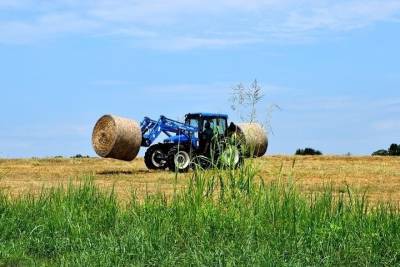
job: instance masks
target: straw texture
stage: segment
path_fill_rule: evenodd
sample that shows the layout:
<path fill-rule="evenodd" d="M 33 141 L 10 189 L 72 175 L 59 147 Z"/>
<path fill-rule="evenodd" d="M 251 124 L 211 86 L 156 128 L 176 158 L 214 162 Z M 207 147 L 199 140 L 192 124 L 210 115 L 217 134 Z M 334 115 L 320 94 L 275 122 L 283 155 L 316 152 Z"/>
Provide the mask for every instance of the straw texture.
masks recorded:
<path fill-rule="evenodd" d="M 268 145 L 268 139 L 266 133 L 260 124 L 256 123 L 240 123 L 236 125 L 236 131 L 239 136 L 244 144 L 244 156 L 251 157 L 261 157 L 266 153 Z"/>
<path fill-rule="evenodd" d="M 92 144 L 95 151 L 100 157 L 111 158 L 128 161 L 134 160 L 139 152 L 142 140 L 142 135 L 140 127 L 136 121 L 112 115 L 103 115 L 97 122 L 93 130 L 92 139 Z"/>

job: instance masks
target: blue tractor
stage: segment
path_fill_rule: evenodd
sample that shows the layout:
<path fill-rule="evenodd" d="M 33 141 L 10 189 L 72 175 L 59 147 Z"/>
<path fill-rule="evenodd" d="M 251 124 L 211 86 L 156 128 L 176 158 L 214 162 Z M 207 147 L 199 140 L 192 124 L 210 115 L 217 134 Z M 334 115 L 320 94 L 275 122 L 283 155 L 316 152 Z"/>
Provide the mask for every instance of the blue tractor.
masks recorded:
<path fill-rule="evenodd" d="M 223 164 L 224 166 L 235 167 L 239 166 L 243 161 L 239 145 L 232 145 L 230 138 L 234 124 L 231 124 L 228 128 L 228 116 L 223 114 L 203 113 L 190 113 L 186 114 L 184 123 L 161 116 L 158 120 L 153 120 L 147 117 L 141 122 L 142 140 L 142 146 L 148 147 L 144 157 L 146 166 L 150 169 L 168 169 L 172 171 L 186 172 L 192 167 L 197 164 L 204 168 L 214 166 L 214 164 Z M 162 141 L 164 142 L 154 143 L 162 132 L 168 137 Z"/>

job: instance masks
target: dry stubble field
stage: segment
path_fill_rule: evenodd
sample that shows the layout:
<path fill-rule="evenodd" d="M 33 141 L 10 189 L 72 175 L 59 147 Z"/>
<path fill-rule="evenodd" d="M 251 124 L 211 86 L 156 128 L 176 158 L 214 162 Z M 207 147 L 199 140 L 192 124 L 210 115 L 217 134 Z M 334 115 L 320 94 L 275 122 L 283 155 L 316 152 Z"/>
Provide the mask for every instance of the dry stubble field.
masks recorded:
<path fill-rule="evenodd" d="M 88 176 L 93 177 L 96 184 L 102 188 L 109 189 L 113 187 L 121 201 L 128 200 L 133 190 L 140 196 L 159 191 L 169 194 L 174 190 L 175 180 L 179 187 L 185 185 L 190 174 L 181 174 L 175 179 L 175 174 L 165 171 L 148 171 L 145 166 L 142 157 L 130 162 L 125 162 L 108 159 L 67 159 L 49 158 L 47 159 L 0 159 L 0 190 L 4 191 L 14 197 L 30 192 L 36 194 L 44 188 L 66 185 L 71 182 L 76 183 Z M 324 156 L 316 157 L 269 156 L 254 160 L 260 171 L 260 175 L 266 182 L 279 177 L 285 179 L 291 177 L 298 186 L 302 192 L 319 191 L 325 186 L 333 185 L 336 190 L 345 191 L 347 183 L 356 192 L 362 193 L 366 191 L 369 199 L 374 202 L 389 201 L 396 203 L 400 202 L 400 158 L 390 157 L 354 157 Z"/>

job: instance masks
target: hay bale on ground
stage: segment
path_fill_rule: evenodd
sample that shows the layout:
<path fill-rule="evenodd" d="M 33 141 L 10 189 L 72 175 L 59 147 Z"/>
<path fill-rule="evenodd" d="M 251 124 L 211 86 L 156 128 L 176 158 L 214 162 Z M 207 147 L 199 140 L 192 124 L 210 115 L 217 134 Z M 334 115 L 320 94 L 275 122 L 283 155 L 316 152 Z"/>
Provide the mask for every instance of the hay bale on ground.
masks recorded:
<path fill-rule="evenodd" d="M 142 140 L 142 135 L 140 126 L 136 121 L 111 115 L 103 115 L 97 122 L 94 128 L 92 136 L 92 144 L 95 151 L 100 157 L 111 158 L 128 161 L 134 160 L 139 152 Z"/>
<path fill-rule="evenodd" d="M 266 133 L 260 124 L 256 123 L 240 123 L 235 125 L 236 128 L 235 131 L 244 145 L 244 156 L 249 157 L 261 157 L 266 153 L 268 145 L 268 139 Z"/>

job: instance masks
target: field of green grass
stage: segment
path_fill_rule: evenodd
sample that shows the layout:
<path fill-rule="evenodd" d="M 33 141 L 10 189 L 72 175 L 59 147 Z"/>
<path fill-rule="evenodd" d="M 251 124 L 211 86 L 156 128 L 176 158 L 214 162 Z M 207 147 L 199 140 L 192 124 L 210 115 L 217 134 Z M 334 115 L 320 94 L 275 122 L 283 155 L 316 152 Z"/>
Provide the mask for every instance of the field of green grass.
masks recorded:
<path fill-rule="evenodd" d="M 305 194 L 300 192 L 291 175 L 277 175 L 273 180 L 265 181 L 260 167 L 249 162 L 242 169 L 222 171 L 197 171 L 190 173 L 185 181 L 186 185 L 182 188 L 177 180 L 170 193 L 156 191 L 140 197 L 133 192 L 128 201 L 119 201 L 113 188 L 98 187 L 93 176 L 87 176 L 79 182 L 60 187 L 43 189 L 40 193 L 22 195 L 16 198 L 3 191 L 0 195 L 0 265 L 101 266 L 126 266 L 131 265 L 164 266 L 184 265 L 207 266 L 257 265 L 268 266 L 344 266 L 362 266 L 375 265 L 392 266 L 400 264 L 400 213 L 396 203 L 376 203 L 370 205 L 366 195 L 353 193 L 349 185 L 338 191 L 330 186 Z"/>

